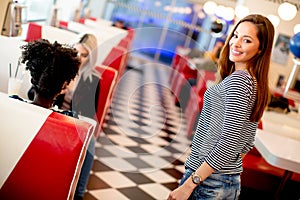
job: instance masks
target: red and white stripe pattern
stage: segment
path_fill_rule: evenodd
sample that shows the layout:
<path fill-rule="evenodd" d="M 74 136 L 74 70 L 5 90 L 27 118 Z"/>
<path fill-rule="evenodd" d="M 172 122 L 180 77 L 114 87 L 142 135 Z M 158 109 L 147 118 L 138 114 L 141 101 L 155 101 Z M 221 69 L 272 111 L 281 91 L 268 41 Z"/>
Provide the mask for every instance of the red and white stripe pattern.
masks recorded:
<path fill-rule="evenodd" d="M 1 103 L 0 108 L 1 113 L 0 118 L 1 123 L 0 144 L 0 199 L 72 199 L 75 189 L 79 174 L 84 158 L 88 143 L 93 134 L 94 126 L 84 121 L 60 114 L 31 104 L 25 103 L 15 99 L 10 99 L 5 95 L 0 93 L 0 99 Z"/>

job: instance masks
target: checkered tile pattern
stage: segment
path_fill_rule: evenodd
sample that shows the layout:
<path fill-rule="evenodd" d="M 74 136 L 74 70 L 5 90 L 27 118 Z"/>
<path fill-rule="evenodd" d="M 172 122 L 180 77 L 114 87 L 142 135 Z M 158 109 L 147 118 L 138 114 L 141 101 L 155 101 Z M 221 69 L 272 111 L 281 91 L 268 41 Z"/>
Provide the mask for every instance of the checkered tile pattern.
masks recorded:
<path fill-rule="evenodd" d="M 95 160 L 84 199 L 87 200 L 96 199 L 131 200 L 166 199 L 170 191 L 177 187 L 184 171 L 184 162 L 189 152 L 189 147 L 192 141 L 186 137 L 186 131 L 184 118 L 180 109 L 174 105 L 172 94 L 168 83 L 167 83 L 170 67 L 145 61 L 138 63 L 137 68 L 127 69 L 119 82 L 113 97 L 112 103 L 107 116 L 101 136 L 97 139 Z"/>

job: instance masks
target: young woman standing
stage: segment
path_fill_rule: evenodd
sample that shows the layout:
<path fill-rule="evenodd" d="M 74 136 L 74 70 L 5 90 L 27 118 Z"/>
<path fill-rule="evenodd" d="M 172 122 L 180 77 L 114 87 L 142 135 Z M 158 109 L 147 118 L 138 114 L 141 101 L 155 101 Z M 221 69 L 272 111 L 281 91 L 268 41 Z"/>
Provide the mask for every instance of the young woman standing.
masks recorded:
<path fill-rule="evenodd" d="M 268 77 L 274 34 L 274 28 L 271 22 L 265 16 L 253 14 L 245 17 L 238 22 L 228 37 L 222 50 L 218 63 L 220 79 L 217 84 L 209 88 L 204 95 L 204 104 L 192 144 L 191 153 L 185 164 L 186 170 L 184 174 L 179 187 L 170 193 L 168 200 L 189 199 L 238 199 L 240 192 L 240 174 L 242 171 L 242 158 L 254 145 L 254 139 L 258 123 L 262 116 L 269 99 Z"/>

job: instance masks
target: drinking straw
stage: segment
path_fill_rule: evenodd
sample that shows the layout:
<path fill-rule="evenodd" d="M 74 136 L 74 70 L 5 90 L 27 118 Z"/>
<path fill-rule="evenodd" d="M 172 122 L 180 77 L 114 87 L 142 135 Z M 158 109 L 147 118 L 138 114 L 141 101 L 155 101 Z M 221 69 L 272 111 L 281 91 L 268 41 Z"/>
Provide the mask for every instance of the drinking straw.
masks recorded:
<path fill-rule="evenodd" d="M 18 62 L 15 74 L 15 79 L 17 76 L 18 71 L 20 63 L 18 60 Z"/>
<path fill-rule="evenodd" d="M 12 74 L 11 63 L 9 63 L 9 76 L 10 78 Z"/>
<path fill-rule="evenodd" d="M 21 79 L 22 81 L 25 74 L 25 70 L 26 69 L 22 70 L 20 81 Z"/>

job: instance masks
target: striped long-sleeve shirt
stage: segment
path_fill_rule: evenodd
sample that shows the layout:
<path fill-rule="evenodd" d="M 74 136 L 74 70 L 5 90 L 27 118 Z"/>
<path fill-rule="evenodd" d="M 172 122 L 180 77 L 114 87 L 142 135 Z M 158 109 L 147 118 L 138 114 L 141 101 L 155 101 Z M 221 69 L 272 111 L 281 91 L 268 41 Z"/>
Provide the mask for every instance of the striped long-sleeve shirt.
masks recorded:
<path fill-rule="evenodd" d="M 192 144 L 191 153 L 185 164 L 186 166 L 195 170 L 205 161 L 216 171 L 213 173 L 223 173 L 230 174 L 242 172 L 242 162 L 240 154 L 243 153 L 247 153 L 254 145 L 254 139 L 257 127 L 257 122 L 250 122 L 249 118 L 252 112 L 253 106 L 255 102 L 256 94 L 256 80 L 245 70 L 237 70 L 221 82 L 207 89 L 204 96 L 204 104 L 198 123 L 195 135 Z"/>

